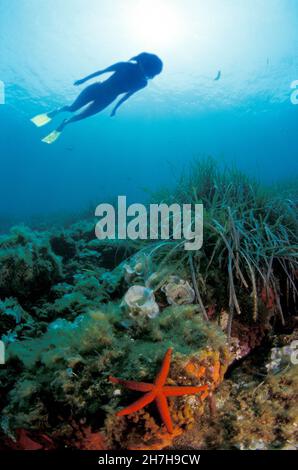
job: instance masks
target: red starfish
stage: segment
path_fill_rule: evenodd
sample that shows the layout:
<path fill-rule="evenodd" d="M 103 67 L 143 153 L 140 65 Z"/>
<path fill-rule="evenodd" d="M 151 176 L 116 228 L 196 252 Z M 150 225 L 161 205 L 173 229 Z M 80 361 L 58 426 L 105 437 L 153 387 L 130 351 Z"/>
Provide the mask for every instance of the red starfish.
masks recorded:
<path fill-rule="evenodd" d="M 131 390 L 145 392 L 145 395 L 127 407 L 121 410 L 117 414 L 117 416 L 124 416 L 140 410 L 155 400 L 161 417 L 169 433 L 173 433 L 173 426 L 168 406 L 167 399 L 168 396 L 178 396 L 195 394 L 208 389 L 207 385 L 198 387 L 190 386 L 166 386 L 165 383 L 169 373 L 171 357 L 173 349 L 169 348 L 166 353 L 160 370 L 153 384 L 141 382 L 128 381 L 113 377 L 108 378 L 113 383 L 120 384 Z"/>

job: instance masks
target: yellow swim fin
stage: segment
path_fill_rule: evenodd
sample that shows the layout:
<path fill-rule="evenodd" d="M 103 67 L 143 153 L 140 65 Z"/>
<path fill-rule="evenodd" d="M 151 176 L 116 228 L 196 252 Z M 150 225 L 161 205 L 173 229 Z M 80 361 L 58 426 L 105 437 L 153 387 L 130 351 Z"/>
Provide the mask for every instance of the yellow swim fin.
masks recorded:
<path fill-rule="evenodd" d="M 50 144 L 54 143 L 60 136 L 61 134 L 62 133 L 56 130 L 55 130 L 43 139 L 42 138 L 42 142 L 49 144 Z"/>
<path fill-rule="evenodd" d="M 46 114 L 41 114 L 36 116 L 31 119 L 31 123 L 32 121 L 37 127 L 41 127 L 49 123 L 52 119 L 45 113 Z"/>

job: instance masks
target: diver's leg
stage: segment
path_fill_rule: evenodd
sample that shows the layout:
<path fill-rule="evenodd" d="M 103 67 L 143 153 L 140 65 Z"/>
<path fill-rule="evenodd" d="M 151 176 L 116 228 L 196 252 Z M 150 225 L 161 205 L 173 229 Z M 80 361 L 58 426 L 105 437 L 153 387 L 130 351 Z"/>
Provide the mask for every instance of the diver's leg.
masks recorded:
<path fill-rule="evenodd" d="M 114 96 L 112 97 L 105 97 L 105 99 L 104 99 L 93 101 L 85 110 L 69 119 L 64 120 L 60 126 L 57 129 L 58 132 L 62 132 L 66 125 L 83 120 L 100 112 L 108 106 L 113 100 L 114 102 L 115 97 Z"/>
<path fill-rule="evenodd" d="M 79 121 L 96 114 L 102 110 L 103 109 L 102 105 L 97 102 L 93 102 L 82 112 L 68 119 L 63 120 L 63 121 L 57 129 L 52 132 L 42 140 L 44 143 L 51 144 L 57 140 L 60 136 L 65 127 L 69 124 Z"/>
<path fill-rule="evenodd" d="M 69 112 L 73 113 L 95 100 L 95 93 L 100 85 L 100 84 L 96 83 L 89 86 L 82 91 L 76 99 L 71 105 L 67 105 L 52 111 L 52 112 L 48 113 L 48 117 L 52 118 L 61 113 L 65 112 Z"/>
<path fill-rule="evenodd" d="M 51 119 L 52 119 L 57 115 L 64 112 L 68 112 L 70 111 L 69 107 L 71 106 L 67 105 L 60 108 L 54 110 L 48 113 L 47 112 L 47 116 Z"/>
<path fill-rule="evenodd" d="M 98 93 L 100 89 L 101 85 L 100 83 L 95 83 L 85 88 L 71 105 L 67 105 L 52 111 L 51 112 L 38 115 L 30 120 L 38 127 L 44 126 L 44 125 L 49 123 L 54 117 L 63 112 L 70 112 L 72 113 L 78 111 L 79 109 L 96 100 Z"/>
<path fill-rule="evenodd" d="M 88 104 L 90 105 L 80 113 L 70 118 L 63 121 L 57 129 L 43 139 L 41 140 L 47 144 L 51 144 L 57 140 L 66 126 L 72 123 L 83 120 L 89 117 L 98 113 L 104 109 L 109 105 L 117 98 L 117 94 L 113 92 L 107 93 L 103 92 L 99 94 L 98 92 L 94 95 L 92 103 Z"/>
<path fill-rule="evenodd" d="M 101 111 L 101 109 L 93 102 L 82 112 L 68 119 L 65 119 L 57 129 L 58 132 L 62 132 L 65 127 L 70 124 L 87 118 Z"/>

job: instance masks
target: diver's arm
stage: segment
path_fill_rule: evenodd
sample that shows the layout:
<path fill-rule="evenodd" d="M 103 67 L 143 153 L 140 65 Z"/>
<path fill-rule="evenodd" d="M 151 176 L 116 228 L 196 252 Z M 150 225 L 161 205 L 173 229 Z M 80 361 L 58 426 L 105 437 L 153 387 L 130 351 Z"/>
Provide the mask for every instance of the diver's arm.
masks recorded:
<path fill-rule="evenodd" d="M 130 92 L 126 94 L 119 100 L 119 101 L 113 109 L 111 115 L 111 117 L 113 117 L 115 116 L 117 111 L 119 107 L 131 97 L 135 92 Z"/>
<path fill-rule="evenodd" d="M 138 91 L 146 87 L 147 85 L 147 84 L 145 85 L 140 87 L 126 94 L 121 98 L 112 111 L 111 116 L 112 117 L 114 117 L 115 116 L 117 111 L 120 106 L 124 103 L 133 95 Z"/>
<path fill-rule="evenodd" d="M 119 62 L 110 66 L 105 69 L 98 71 L 79 80 L 74 83 L 75 86 L 80 85 L 86 82 L 103 74 L 111 72 L 115 72 L 121 70 L 127 64 L 124 62 Z"/>

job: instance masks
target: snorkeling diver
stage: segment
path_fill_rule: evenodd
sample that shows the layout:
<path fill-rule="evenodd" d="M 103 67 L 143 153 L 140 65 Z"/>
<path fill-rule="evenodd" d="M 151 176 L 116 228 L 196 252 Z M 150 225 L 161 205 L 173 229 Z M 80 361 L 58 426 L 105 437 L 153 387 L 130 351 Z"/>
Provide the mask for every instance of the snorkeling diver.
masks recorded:
<path fill-rule="evenodd" d="M 74 113 L 83 107 L 88 106 L 80 113 L 75 115 L 68 119 L 64 119 L 58 128 L 41 140 L 47 144 L 51 144 L 57 140 L 66 126 L 72 123 L 85 119 L 102 111 L 114 101 L 119 95 L 124 94 L 112 111 L 111 117 L 115 116 L 119 107 L 135 93 L 148 85 L 148 80 L 153 78 L 162 72 L 163 67 L 163 63 L 159 57 L 153 54 L 144 52 L 125 62 L 119 62 L 103 70 L 101 70 L 75 82 L 75 86 L 80 85 L 91 79 L 106 73 L 115 72 L 108 79 L 103 82 L 97 82 L 92 84 L 85 88 L 71 105 L 65 106 L 48 113 L 38 115 L 30 120 L 38 127 L 48 124 L 54 117 L 63 112 L 69 112 Z"/>

